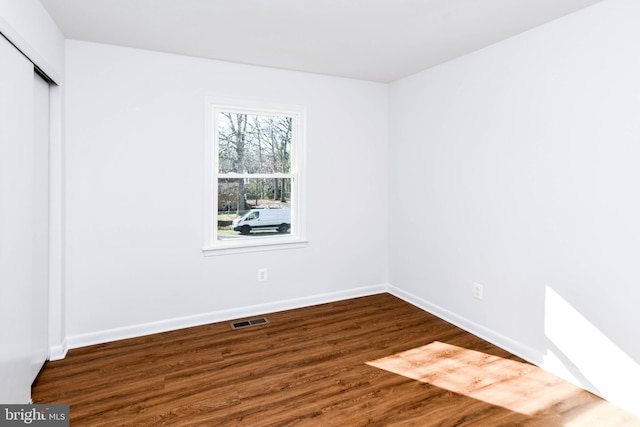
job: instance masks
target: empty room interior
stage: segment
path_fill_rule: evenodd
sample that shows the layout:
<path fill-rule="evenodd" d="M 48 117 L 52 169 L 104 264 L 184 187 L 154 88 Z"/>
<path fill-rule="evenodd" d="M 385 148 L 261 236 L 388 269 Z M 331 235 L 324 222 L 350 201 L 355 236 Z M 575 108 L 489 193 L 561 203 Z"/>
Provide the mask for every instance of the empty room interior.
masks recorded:
<path fill-rule="evenodd" d="M 370 1 L 246 0 L 0 0 L 0 331 L 0 404 L 70 404 L 71 425 L 482 425 L 613 426 L 640 425 L 640 140 L 640 3 L 636 0 L 378 0 Z"/>

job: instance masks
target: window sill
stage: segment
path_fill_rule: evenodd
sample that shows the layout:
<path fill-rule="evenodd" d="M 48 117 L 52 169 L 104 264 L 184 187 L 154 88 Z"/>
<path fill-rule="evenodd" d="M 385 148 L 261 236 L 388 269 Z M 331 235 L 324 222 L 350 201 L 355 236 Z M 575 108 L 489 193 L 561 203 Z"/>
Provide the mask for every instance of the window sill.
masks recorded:
<path fill-rule="evenodd" d="M 212 246 L 204 247 L 202 251 L 204 256 L 212 256 L 245 253 L 268 251 L 288 249 L 305 248 L 309 241 L 298 238 L 281 238 L 267 237 L 265 238 L 253 238 L 241 241 L 227 242 L 219 242 Z"/>

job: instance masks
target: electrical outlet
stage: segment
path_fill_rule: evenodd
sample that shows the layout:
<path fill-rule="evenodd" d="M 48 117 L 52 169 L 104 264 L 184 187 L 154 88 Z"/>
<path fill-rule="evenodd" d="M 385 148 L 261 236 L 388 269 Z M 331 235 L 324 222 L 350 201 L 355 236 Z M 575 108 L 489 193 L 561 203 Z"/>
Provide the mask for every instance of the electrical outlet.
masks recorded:
<path fill-rule="evenodd" d="M 474 283 L 473 286 L 473 296 L 478 299 L 481 300 L 483 299 L 483 285 L 478 283 Z"/>
<path fill-rule="evenodd" d="M 267 281 L 267 269 L 265 268 L 262 268 L 258 269 L 258 280 L 259 282 L 263 282 Z"/>

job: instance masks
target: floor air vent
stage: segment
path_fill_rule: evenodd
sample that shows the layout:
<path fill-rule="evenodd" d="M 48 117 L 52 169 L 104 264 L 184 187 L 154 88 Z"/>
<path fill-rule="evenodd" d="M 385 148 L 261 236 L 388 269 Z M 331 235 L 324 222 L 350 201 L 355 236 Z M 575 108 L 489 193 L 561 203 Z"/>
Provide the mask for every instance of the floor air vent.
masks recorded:
<path fill-rule="evenodd" d="M 259 318 L 248 320 L 244 320 L 231 323 L 231 328 L 234 329 L 239 329 L 254 326 L 265 324 L 269 323 L 267 319 L 265 317 L 261 317 Z"/>

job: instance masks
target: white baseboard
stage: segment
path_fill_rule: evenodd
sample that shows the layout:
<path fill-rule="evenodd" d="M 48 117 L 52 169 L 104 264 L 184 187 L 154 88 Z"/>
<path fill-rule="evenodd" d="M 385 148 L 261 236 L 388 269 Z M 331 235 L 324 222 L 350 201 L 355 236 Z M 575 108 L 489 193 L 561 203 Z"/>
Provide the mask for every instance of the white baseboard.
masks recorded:
<path fill-rule="evenodd" d="M 287 310 L 300 308 L 347 299 L 377 294 L 387 292 L 388 287 L 387 283 L 370 286 L 280 301 L 213 312 L 158 321 L 118 328 L 68 336 L 66 340 L 66 345 L 70 349 L 158 333 L 217 322 L 222 322 L 246 317 Z M 55 354 L 64 357 L 66 347 L 64 353 L 60 350 Z"/>
<path fill-rule="evenodd" d="M 51 346 L 49 352 L 49 356 L 48 360 L 53 361 L 57 360 L 61 360 L 65 358 L 68 350 L 67 341 L 68 340 L 64 339 L 61 344 Z"/>
<path fill-rule="evenodd" d="M 63 359 L 69 349 L 114 341 L 211 323 L 229 321 L 236 319 L 315 305 L 387 292 L 462 329 L 506 350 L 519 357 L 597 395 L 598 391 L 576 380 L 582 376 L 577 368 L 572 365 L 560 367 L 551 365 L 543 353 L 437 305 L 389 284 L 383 284 L 357 288 L 274 302 L 170 319 L 89 333 L 68 336 L 61 344 L 50 348 L 50 360 Z"/>
<path fill-rule="evenodd" d="M 532 348 L 524 345 L 496 332 L 437 305 L 423 299 L 393 286 L 389 284 L 387 292 L 458 327 L 502 348 L 519 357 L 533 364 L 540 366 L 543 362 L 543 354 Z"/>
<path fill-rule="evenodd" d="M 169 319 L 118 328 L 68 336 L 61 345 L 51 347 L 50 360 L 59 360 L 65 357 L 68 349 L 76 348 L 147 335 L 212 323 L 228 321 L 253 316 L 293 309 L 387 292 L 462 329 L 498 346 L 531 363 L 544 368 L 555 374 L 580 386 L 594 392 L 584 385 L 576 382 L 572 376 L 545 365 L 544 354 L 446 309 L 389 284 L 382 284 L 339 291 L 280 301 Z M 575 378 L 579 378 L 579 372 L 576 372 Z"/>
<path fill-rule="evenodd" d="M 389 284 L 387 292 L 458 327 L 479 337 L 559 377 L 598 396 L 603 397 L 599 391 L 589 384 L 583 383 L 577 379 L 583 376 L 578 368 L 570 364 L 559 365 L 550 363 L 543 353 L 533 348 L 507 337 L 459 315 L 446 309 L 393 286 Z"/>

